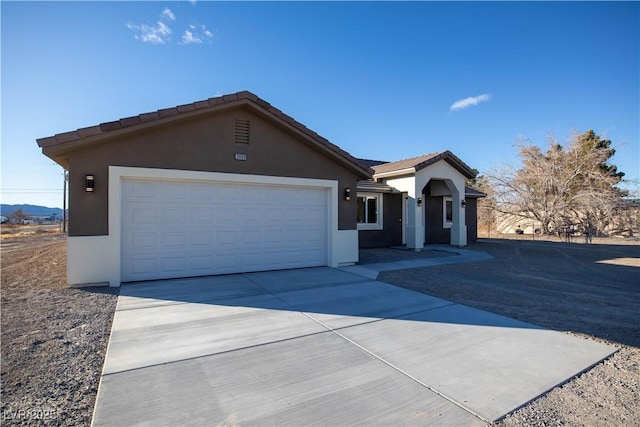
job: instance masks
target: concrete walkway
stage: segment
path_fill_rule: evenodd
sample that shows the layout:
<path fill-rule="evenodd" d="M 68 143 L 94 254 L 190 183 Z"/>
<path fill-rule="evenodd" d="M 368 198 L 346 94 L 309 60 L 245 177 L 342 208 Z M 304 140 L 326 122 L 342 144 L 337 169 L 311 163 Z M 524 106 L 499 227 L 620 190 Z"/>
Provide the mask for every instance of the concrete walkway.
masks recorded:
<path fill-rule="evenodd" d="M 365 278 L 335 268 L 304 269 L 150 282 L 122 286 L 94 412 L 93 425 L 333 425 L 483 425 L 501 417 L 612 354 L 614 348 Z"/>
<path fill-rule="evenodd" d="M 405 260 L 379 263 L 355 265 L 341 268 L 341 270 L 356 274 L 374 280 L 376 280 L 381 272 L 426 267 L 431 267 L 439 265 L 454 264 L 466 262 L 473 262 L 493 259 L 494 257 L 486 252 L 469 250 L 454 247 L 447 245 L 427 245 L 422 249 L 425 251 L 432 251 L 447 252 L 451 256 Z"/>

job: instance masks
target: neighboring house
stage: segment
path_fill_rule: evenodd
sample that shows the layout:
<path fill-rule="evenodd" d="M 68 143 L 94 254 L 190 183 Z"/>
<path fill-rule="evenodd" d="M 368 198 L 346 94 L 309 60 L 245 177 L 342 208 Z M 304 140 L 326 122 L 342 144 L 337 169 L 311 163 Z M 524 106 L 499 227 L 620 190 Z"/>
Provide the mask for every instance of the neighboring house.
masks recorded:
<path fill-rule="evenodd" d="M 535 233 L 538 234 L 542 232 L 542 223 L 539 221 L 531 218 L 524 214 L 512 214 L 495 212 L 496 231 L 503 234 L 524 234 L 531 235 Z"/>
<path fill-rule="evenodd" d="M 31 215 L 29 218 L 38 223 L 49 222 L 56 222 L 60 220 L 60 219 L 57 214 L 53 213 L 54 214 L 46 215 Z"/>
<path fill-rule="evenodd" d="M 69 171 L 69 192 L 68 283 L 75 284 L 106 282 L 117 287 L 121 282 L 316 266 L 342 266 L 357 263 L 359 246 L 404 244 L 418 250 L 426 242 L 449 242 L 460 247 L 475 238 L 475 194 L 465 194 L 464 179 L 473 177 L 473 171 L 450 152 L 373 166 L 357 159 L 250 92 L 245 91 L 97 125 L 37 140 L 42 152 Z M 431 217 L 437 210 L 441 219 Z"/>
<path fill-rule="evenodd" d="M 561 232 L 567 229 L 572 230 L 576 233 L 582 234 L 589 230 L 597 235 L 613 235 L 632 236 L 638 232 L 640 221 L 640 199 L 620 199 L 616 205 L 612 217 L 604 216 L 599 220 L 595 218 L 590 220 L 584 212 L 574 210 L 571 217 L 558 223 L 551 222 L 547 225 L 552 232 Z M 496 212 L 496 230 L 502 234 L 538 234 L 543 232 L 544 228 L 542 223 L 526 213 L 512 214 Z"/>

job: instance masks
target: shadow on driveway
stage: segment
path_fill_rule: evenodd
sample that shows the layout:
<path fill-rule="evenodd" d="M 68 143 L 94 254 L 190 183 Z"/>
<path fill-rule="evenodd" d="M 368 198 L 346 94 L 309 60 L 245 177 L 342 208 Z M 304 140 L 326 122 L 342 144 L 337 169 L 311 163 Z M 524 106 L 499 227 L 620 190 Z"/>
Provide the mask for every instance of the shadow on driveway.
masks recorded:
<path fill-rule="evenodd" d="M 496 420 L 615 352 L 614 348 L 455 303 L 329 268 L 302 269 L 139 283 L 122 286 L 108 350 L 95 413 L 94 425 L 117 424 L 114 420 L 167 421 L 176 396 L 200 396 L 188 409 L 206 418 L 201 399 L 208 401 L 217 423 L 234 416 L 235 421 L 258 424 L 331 424 L 347 425 L 359 422 L 391 425 L 434 424 L 474 425 Z M 250 384 L 261 375 L 271 380 L 254 385 L 262 391 L 259 397 L 246 391 Z M 332 379 L 330 385 L 312 372 L 326 372 Z M 406 405 L 400 404 L 405 393 L 411 396 Z M 385 404 L 399 398 L 392 409 Z M 180 405 L 189 404 L 181 397 Z M 220 382 L 229 386 L 219 389 Z"/>
<path fill-rule="evenodd" d="M 591 245 L 543 241 L 530 241 L 483 239 L 468 248 L 486 252 L 494 256 L 493 260 L 380 273 L 379 280 L 406 288 L 559 331 L 570 331 L 640 348 L 640 280 L 640 245 L 595 244 Z"/>

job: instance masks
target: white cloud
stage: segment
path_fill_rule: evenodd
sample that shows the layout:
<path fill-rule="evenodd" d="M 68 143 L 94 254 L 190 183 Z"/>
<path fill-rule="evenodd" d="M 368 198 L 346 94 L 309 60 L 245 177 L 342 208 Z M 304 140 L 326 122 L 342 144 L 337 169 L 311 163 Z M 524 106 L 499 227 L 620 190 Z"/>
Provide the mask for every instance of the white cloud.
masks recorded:
<path fill-rule="evenodd" d="M 169 8 L 165 8 L 161 14 L 161 20 L 159 21 L 153 26 L 145 24 L 137 24 L 127 23 L 127 28 L 136 32 L 139 34 L 133 35 L 135 39 L 154 44 L 165 44 L 171 40 L 171 35 L 173 32 L 169 26 L 164 22 L 171 21 L 175 21 L 176 17 L 174 13 Z"/>
<path fill-rule="evenodd" d="M 169 25 L 173 25 L 177 18 L 175 14 L 167 7 L 160 13 L 160 18 L 155 25 L 126 23 L 127 28 L 135 32 L 134 39 L 153 44 L 165 44 L 170 42 L 173 31 Z M 195 44 L 200 44 L 206 41 L 210 42 L 215 35 L 203 25 L 197 24 L 191 24 L 184 31 L 178 44 L 186 45 Z"/>
<path fill-rule="evenodd" d="M 468 97 L 457 101 L 453 103 L 450 107 L 450 111 L 456 111 L 461 110 L 477 105 L 482 102 L 488 102 L 492 97 L 488 94 L 483 94 L 478 96 L 472 97 Z"/>
<path fill-rule="evenodd" d="M 189 0 L 192 6 L 195 6 L 197 2 L 197 0 Z"/>
<path fill-rule="evenodd" d="M 202 43 L 201 39 L 197 37 L 194 37 L 192 32 L 188 30 L 185 30 L 182 36 L 182 43 L 186 45 L 191 44 L 197 43 Z"/>
<path fill-rule="evenodd" d="M 205 25 L 195 24 L 191 24 L 188 29 L 183 32 L 181 44 L 187 45 L 194 44 L 200 44 L 206 41 L 210 41 L 213 37 L 213 33 L 207 29 Z"/>
<path fill-rule="evenodd" d="M 165 8 L 162 13 L 162 16 L 172 21 L 175 21 L 176 17 L 174 13 L 168 8 Z"/>
<path fill-rule="evenodd" d="M 159 20 L 155 26 L 151 26 L 144 24 L 137 25 L 130 23 L 126 24 L 128 29 L 138 32 L 134 37 L 135 39 L 154 44 L 164 44 L 171 39 L 172 30 L 164 23 Z"/>

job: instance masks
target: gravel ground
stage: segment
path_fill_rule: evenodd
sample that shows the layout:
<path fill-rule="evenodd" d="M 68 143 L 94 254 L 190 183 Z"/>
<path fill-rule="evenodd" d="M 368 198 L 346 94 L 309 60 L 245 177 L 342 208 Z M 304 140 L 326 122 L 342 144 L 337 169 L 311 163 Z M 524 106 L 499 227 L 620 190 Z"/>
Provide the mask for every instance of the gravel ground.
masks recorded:
<path fill-rule="evenodd" d="M 620 351 L 581 375 L 556 388 L 500 421 L 499 426 L 544 426 L 551 425 L 640 426 L 640 336 L 639 291 L 640 245 L 630 246 L 621 241 L 601 242 L 593 245 L 501 240 L 483 240 L 468 247 L 495 255 L 495 260 L 381 273 L 380 280 L 550 328 L 618 346 Z M 66 257 L 66 240 L 65 235 L 42 233 L 24 237 L 3 238 L 1 242 L 2 351 L 1 370 L 2 425 L 89 425 L 117 298 L 117 290 L 112 288 L 67 289 L 65 281 Z M 452 256 L 438 251 L 417 252 L 394 249 L 373 249 L 361 251 L 361 261 L 366 263 L 425 257 Z"/>
<path fill-rule="evenodd" d="M 66 235 L 41 233 L 19 238 L 3 238 L 0 244 L 1 254 L 1 323 L 2 327 L 1 372 L 1 425 L 89 425 L 91 417 L 117 297 L 117 288 L 87 288 L 69 289 L 66 284 Z"/>
<path fill-rule="evenodd" d="M 360 250 L 358 264 L 368 264 L 409 260 L 429 258 L 446 257 L 451 256 L 451 253 L 427 250 L 418 252 L 411 250 L 396 248 L 372 248 L 368 249 Z"/>
<path fill-rule="evenodd" d="M 378 280 L 553 329 L 614 345 L 621 349 L 611 357 L 581 375 L 554 389 L 496 423 L 500 426 L 541 426 L 556 425 L 579 426 L 640 426 L 640 280 L 640 246 L 619 241 L 600 241 L 593 245 L 559 243 L 551 241 L 483 240 L 466 248 L 488 252 L 495 256 L 494 260 L 388 272 L 381 273 Z M 396 259 L 402 251 L 384 249 Z M 385 256 L 377 252 L 376 257 Z"/>

